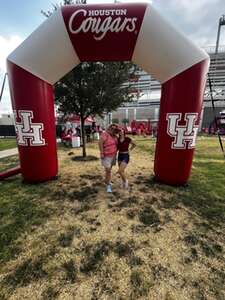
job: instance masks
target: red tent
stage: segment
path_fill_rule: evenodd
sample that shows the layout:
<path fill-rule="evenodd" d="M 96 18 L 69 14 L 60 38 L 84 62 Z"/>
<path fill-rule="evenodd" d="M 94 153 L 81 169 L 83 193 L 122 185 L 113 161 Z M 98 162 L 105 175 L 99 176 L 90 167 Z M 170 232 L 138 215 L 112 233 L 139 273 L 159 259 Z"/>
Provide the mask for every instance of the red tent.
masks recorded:
<path fill-rule="evenodd" d="M 73 114 L 69 116 L 68 121 L 72 123 L 75 123 L 76 125 L 80 125 L 80 117 L 76 115 Z M 85 125 L 93 125 L 91 124 L 95 121 L 94 120 L 90 115 L 85 121 Z"/>

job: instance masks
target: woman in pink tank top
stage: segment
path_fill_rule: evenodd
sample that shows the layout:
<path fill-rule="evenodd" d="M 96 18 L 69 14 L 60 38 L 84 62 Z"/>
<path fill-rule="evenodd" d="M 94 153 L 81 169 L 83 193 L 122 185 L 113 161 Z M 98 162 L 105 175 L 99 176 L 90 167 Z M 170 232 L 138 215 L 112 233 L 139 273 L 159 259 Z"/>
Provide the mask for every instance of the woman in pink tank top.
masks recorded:
<path fill-rule="evenodd" d="M 119 132 L 119 127 L 115 124 L 111 124 L 106 131 L 101 134 L 99 142 L 99 146 L 101 161 L 102 166 L 105 168 L 105 181 L 107 186 L 106 190 L 108 191 L 106 192 L 112 193 L 111 178 L 111 172 L 112 166 L 116 164 L 117 145 L 118 141 L 116 134 Z"/>

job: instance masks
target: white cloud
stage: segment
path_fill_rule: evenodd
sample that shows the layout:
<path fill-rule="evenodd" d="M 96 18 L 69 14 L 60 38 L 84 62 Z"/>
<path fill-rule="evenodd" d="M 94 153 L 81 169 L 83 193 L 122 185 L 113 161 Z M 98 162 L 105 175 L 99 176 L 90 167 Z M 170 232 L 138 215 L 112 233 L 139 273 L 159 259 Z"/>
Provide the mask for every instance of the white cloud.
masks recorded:
<path fill-rule="evenodd" d="M 15 35 L 12 36 L 7 38 L 2 36 L 0 36 L 0 50 L 1 48 L 0 55 L 0 89 L 2 86 L 4 75 L 6 71 L 6 58 L 23 40 L 24 39 L 19 36 Z M 7 81 L 6 83 L 2 99 L 0 103 L 0 113 L 8 113 L 12 111 L 11 107 L 9 90 L 8 83 Z"/>
<path fill-rule="evenodd" d="M 2 36 L 0 36 L 0 50 L 1 48 L 0 57 L 0 70 L 4 72 L 6 71 L 6 59 L 9 54 L 24 40 L 22 38 L 16 35 L 13 35 L 12 37 L 6 38 Z"/>
<path fill-rule="evenodd" d="M 192 19 L 197 17 L 195 16 L 198 16 L 198 20 L 203 19 L 205 16 L 209 11 L 209 7 L 213 6 L 211 5 L 215 6 L 221 1 L 219 0 L 197 0 L 193 1 L 187 0 L 169 0 L 170 4 L 177 10 L 179 10 L 183 11 L 183 14 L 184 18 L 189 19 L 189 21 L 194 20 Z M 204 24 L 201 25 L 204 26 Z"/>

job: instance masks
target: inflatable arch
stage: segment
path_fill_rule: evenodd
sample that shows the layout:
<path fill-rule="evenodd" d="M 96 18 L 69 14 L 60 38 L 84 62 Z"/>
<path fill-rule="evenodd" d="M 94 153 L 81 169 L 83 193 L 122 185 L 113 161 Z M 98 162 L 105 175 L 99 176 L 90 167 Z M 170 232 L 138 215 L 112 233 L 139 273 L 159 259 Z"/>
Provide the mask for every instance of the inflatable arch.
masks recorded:
<path fill-rule="evenodd" d="M 202 105 L 205 83 L 209 65 L 209 57 L 203 50 L 199 48 L 161 17 L 153 7 L 146 3 L 138 4 L 113 4 L 66 6 L 59 9 L 27 38 L 7 59 L 7 64 L 12 103 L 15 116 L 15 123 L 22 175 L 27 182 L 39 182 L 51 179 L 57 175 L 57 162 L 54 109 L 53 86 L 60 78 L 81 62 L 86 61 L 132 61 L 154 76 L 162 85 L 161 101 L 154 170 L 156 179 L 168 184 L 182 184 L 186 183 L 190 174 L 197 132 Z"/>

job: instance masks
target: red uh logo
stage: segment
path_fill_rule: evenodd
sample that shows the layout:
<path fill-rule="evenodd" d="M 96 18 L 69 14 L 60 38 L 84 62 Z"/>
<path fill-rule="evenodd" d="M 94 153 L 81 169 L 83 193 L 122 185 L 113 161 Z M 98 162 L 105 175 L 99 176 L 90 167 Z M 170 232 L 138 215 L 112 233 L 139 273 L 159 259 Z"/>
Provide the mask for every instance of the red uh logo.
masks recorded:
<path fill-rule="evenodd" d="M 171 147 L 173 149 L 191 149 L 195 147 L 195 144 L 197 135 L 198 127 L 196 124 L 198 113 L 185 113 L 184 118 L 187 124 L 183 125 L 179 125 L 179 121 L 181 121 L 182 117 L 182 113 L 168 113 L 166 118 L 168 122 L 167 127 L 167 134 L 170 136 L 174 138 L 174 140 Z"/>
<path fill-rule="evenodd" d="M 44 124 L 42 123 L 32 123 L 33 115 L 33 111 L 23 110 L 19 110 L 18 112 L 18 116 L 20 120 L 20 122 L 16 122 L 16 111 L 14 112 L 15 122 L 15 127 L 17 135 L 17 141 L 18 145 L 25 146 L 41 146 L 45 145 L 45 140 L 46 139 L 42 138 L 42 133 L 44 129 Z M 28 143 L 29 140 L 29 145 Z"/>

